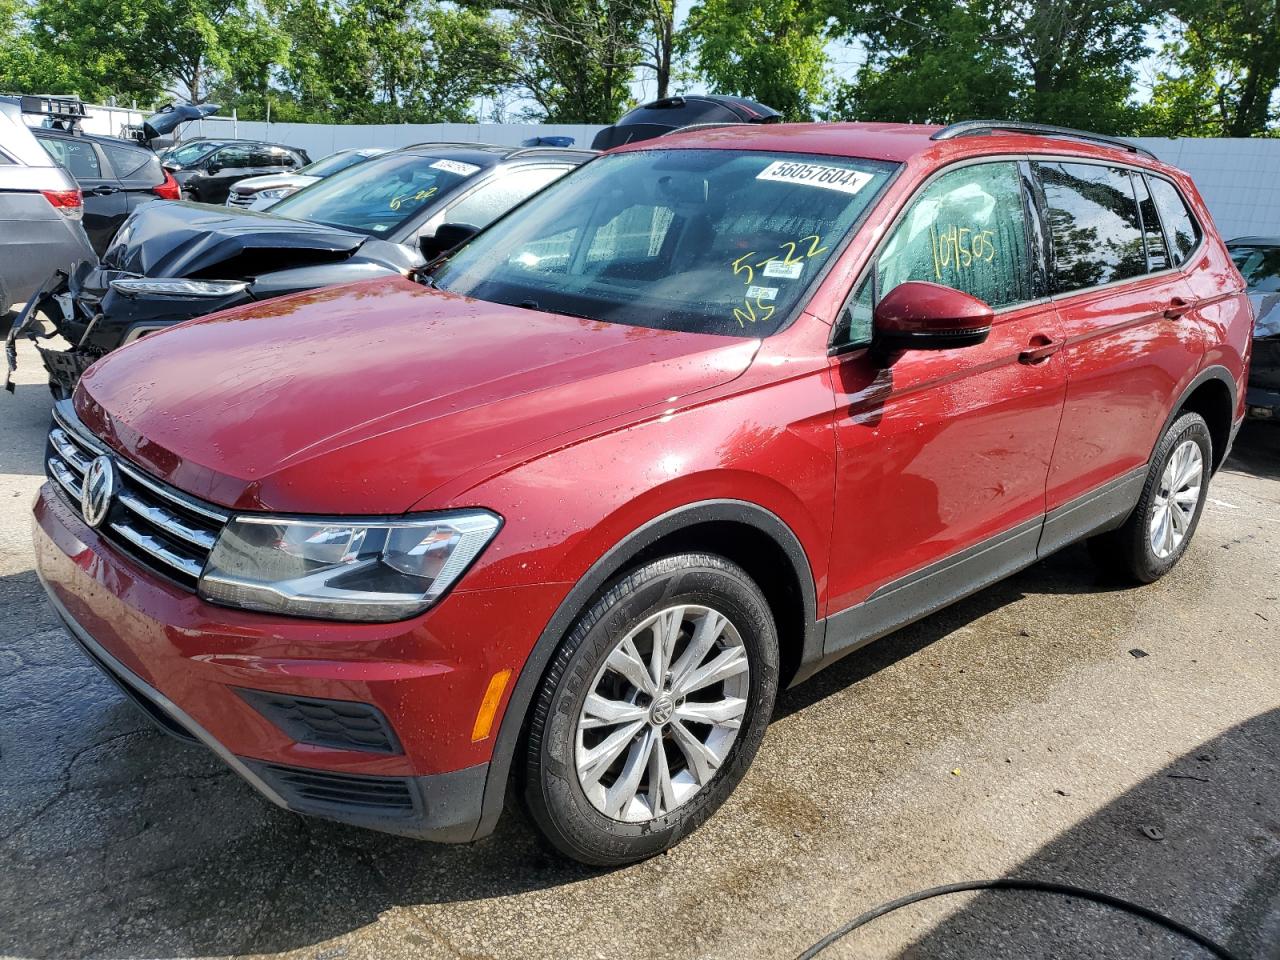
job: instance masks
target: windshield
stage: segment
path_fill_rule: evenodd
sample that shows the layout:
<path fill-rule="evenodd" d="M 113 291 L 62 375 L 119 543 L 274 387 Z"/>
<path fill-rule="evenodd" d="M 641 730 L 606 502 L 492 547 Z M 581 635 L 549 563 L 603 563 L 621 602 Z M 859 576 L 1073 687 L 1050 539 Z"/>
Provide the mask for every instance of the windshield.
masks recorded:
<path fill-rule="evenodd" d="M 325 178 L 367 159 L 368 155 L 353 151 L 345 151 L 333 154 L 297 170 L 297 174 Z"/>
<path fill-rule="evenodd" d="M 183 165 L 188 165 L 195 162 L 225 144 L 221 142 L 201 141 L 173 148 L 165 152 L 162 159 L 168 163 Z"/>
<path fill-rule="evenodd" d="M 319 223 L 378 237 L 385 237 L 395 231 L 425 208 L 436 203 L 478 172 L 481 166 L 459 161 L 418 155 L 397 153 L 371 158 L 285 198 L 271 208 L 271 214 Z"/>
<path fill-rule="evenodd" d="M 1229 248 L 1233 260 L 1244 278 L 1249 293 L 1273 293 L 1280 292 L 1280 247 L 1272 246 L 1238 246 Z"/>
<path fill-rule="evenodd" d="M 886 183 L 895 166 L 871 160 L 720 150 L 649 150 L 602 156 L 554 184 L 458 251 L 433 277 L 437 287 L 483 300 L 638 326 L 751 337 L 768 336 L 784 323 L 854 223 Z"/>

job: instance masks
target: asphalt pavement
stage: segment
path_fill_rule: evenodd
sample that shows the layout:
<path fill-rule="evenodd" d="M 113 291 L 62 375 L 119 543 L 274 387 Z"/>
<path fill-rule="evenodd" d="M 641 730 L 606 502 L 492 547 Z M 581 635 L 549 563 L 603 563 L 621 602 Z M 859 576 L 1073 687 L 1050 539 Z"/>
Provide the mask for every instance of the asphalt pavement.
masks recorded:
<path fill-rule="evenodd" d="M 854 915 L 915 890 L 970 878 L 1035 878 L 1087 887 L 1156 908 L 1250 960 L 1280 959 L 1280 425 L 1249 425 L 1217 479 L 1192 549 L 1171 575 L 1150 587 L 1128 588 L 1101 578 L 1077 546 L 847 659 L 786 695 L 747 780 L 716 817 L 672 852 L 628 869 L 596 872 L 548 853 L 515 803 L 494 836 L 469 847 L 434 846 L 292 816 L 267 804 L 202 748 L 185 746 L 158 733 L 79 652 L 46 605 L 32 568 L 28 507 L 40 483 L 49 401 L 34 355 L 24 349 L 17 393 L 0 399 L 0 953 L 25 958 L 227 957 L 350 958 L 790 958 Z M 1133 916 L 1085 902 L 1035 893 L 991 891 L 940 898 L 892 913 L 837 942 L 823 957 L 931 960 L 1200 958 L 1209 954 Z"/>

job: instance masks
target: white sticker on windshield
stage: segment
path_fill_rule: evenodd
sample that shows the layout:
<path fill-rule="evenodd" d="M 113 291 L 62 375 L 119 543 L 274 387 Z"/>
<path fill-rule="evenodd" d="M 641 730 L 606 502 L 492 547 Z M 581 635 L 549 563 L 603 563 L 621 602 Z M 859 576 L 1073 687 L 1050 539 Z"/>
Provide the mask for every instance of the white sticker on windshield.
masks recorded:
<path fill-rule="evenodd" d="M 788 262 L 783 260 L 773 259 L 766 263 L 762 271 L 763 276 L 773 278 L 797 279 L 801 277 L 804 265 L 804 261 L 798 260 Z"/>
<path fill-rule="evenodd" d="M 844 168 L 793 161 L 774 161 L 757 175 L 756 179 L 804 184 L 856 195 L 872 179 L 872 175 L 864 172 Z"/>
<path fill-rule="evenodd" d="M 479 170 L 480 166 L 458 161 L 445 159 L 441 159 L 430 164 L 431 168 L 456 174 L 462 176 L 469 176 Z"/>
<path fill-rule="evenodd" d="M 747 289 L 747 297 L 756 299 L 757 301 L 774 300 L 778 292 L 778 288 L 752 285 Z"/>

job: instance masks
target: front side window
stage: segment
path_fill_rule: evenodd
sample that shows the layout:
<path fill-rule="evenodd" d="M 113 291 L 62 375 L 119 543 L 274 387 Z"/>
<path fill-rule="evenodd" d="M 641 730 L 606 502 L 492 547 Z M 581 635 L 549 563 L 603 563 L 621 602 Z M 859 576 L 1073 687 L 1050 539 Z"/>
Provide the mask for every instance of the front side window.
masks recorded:
<path fill-rule="evenodd" d="M 543 191 L 503 220 L 501 229 L 480 234 L 435 271 L 438 287 L 483 300 L 629 325 L 749 337 L 765 337 L 781 327 L 895 169 L 893 164 L 871 160 L 730 150 L 656 149 L 601 156 Z"/>
<path fill-rule="evenodd" d="M 235 146 L 229 146 L 217 152 L 210 160 L 208 166 L 223 169 L 238 169 L 247 168 L 254 165 L 253 150 L 247 147 Z"/>
<path fill-rule="evenodd" d="M 1246 283 L 1249 293 L 1280 293 L 1280 246 L 1255 245 L 1232 245 L 1229 249 L 1230 254 Z"/>
<path fill-rule="evenodd" d="M 394 153 L 375 157 L 334 174 L 272 205 L 271 214 L 319 223 L 378 237 L 386 237 L 453 192 L 482 169 L 475 164 L 414 154 Z"/>
<path fill-rule="evenodd" d="M 1069 292 L 1141 275 L 1148 270 L 1137 201 L 1128 171 L 1094 164 L 1054 162 L 1034 164 L 1044 191 L 1052 245 L 1054 289 L 1057 293 Z"/>
<path fill-rule="evenodd" d="M 1150 176 L 1148 180 L 1153 197 L 1161 217 L 1178 265 L 1183 264 L 1199 242 L 1201 235 L 1200 229 L 1176 187 L 1168 181 L 1160 177 Z"/>

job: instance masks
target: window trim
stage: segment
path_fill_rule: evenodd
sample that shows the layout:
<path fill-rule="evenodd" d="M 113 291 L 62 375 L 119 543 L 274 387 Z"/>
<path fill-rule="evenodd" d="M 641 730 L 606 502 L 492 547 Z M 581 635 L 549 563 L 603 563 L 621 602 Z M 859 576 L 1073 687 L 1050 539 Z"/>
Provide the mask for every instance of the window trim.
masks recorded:
<path fill-rule="evenodd" d="M 886 244 L 896 231 L 918 198 L 939 178 L 956 170 L 971 166 L 999 163 L 1012 164 L 1018 177 L 1020 192 L 1023 192 L 1024 180 L 1021 164 L 1031 159 L 1031 154 L 991 154 L 982 156 L 964 158 L 940 167 L 931 173 L 906 200 L 882 234 L 867 260 L 842 300 L 828 338 L 828 356 L 834 357 L 868 349 L 869 343 L 835 344 L 835 338 L 840 328 L 840 318 L 870 274 L 870 280 L 873 286 L 873 308 L 878 299 L 878 281 L 875 268 Z M 1007 314 L 1050 302 L 1052 296 L 1046 295 L 992 309 L 997 319 Z M 1028 231 L 1025 241 L 1028 247 L 1028 267 L 1032 266 L 1029 231 L 1032 224 L 1025 222 L 1029 212 L 1024 198 L 1023 208 L 1024 224 Z M 1038 208 L 1041 198 L 1033 196 L 1033 208 L 1047 231 L 1047 223 L 1043 211 Z M 1047 282 L 1051 275 L 1051 259 L 1046 248 L 1041 266 L 1045 269 Z M 866 221 L 866 215 L 851 227 L 850 243 Z M 885 184 L 886 192 L 893 180 Z M 1038 184 L 1038 178 L 1032 177 L 1033 181 Z"/>
<path fill-rule="evenodd" d="M 1208 234 L 1178 184 L 1170 177 L 1135 164 L 1090 157 L 1074 157 L 1055 154 L 1032 154 L 1027 157 L 1033 164 L 1038 160 L 1049 162 L 1065 162 L 1107 167 L 1138 173 L 1149 178 L 1159 178 L 1172 186 L 1198 229 L 1200 236 L 1198 242 L 1180 263 L 1170 266 L 1158 271 L 1152 271 L 1138 276 L 1109 281 L 1105 283 L 1063 292 L 1050 292 L 1047 299 L 1054 303 L 1098 291 L 1104 291 L 1121 284 L 1139 283 L 1172 273 L 1182 273 L 1184 267 L 1203 252 Z M 1054 276 L 1054 260 L 1052 248 L 1052 238 L 1051 233 L 1048 255 L 1049 281 L 1052 289 Z M 1157 215 L 1161 220 L 1161 228 L 1168 249 L 1169 237 L 1157 205 Z"/>

